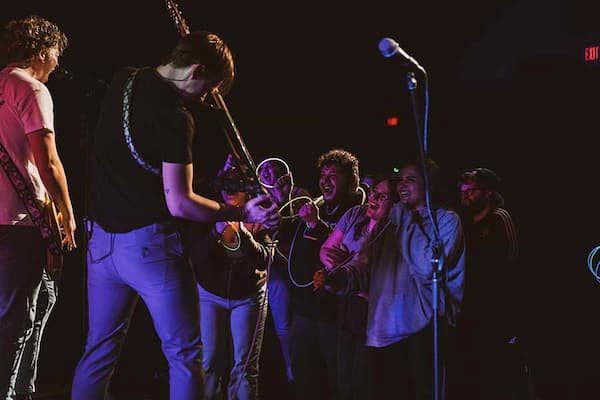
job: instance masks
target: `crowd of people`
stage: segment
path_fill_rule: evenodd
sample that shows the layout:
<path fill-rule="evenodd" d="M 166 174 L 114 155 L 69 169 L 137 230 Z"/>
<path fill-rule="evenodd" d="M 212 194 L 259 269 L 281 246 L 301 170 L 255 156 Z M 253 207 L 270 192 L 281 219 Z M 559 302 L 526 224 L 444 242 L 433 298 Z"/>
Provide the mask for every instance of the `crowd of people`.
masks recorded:
<path fill-rule="evenodd" d="M 267 314 L 271 314 L 291 394 L 296 399 L 371 399 L 400 398 L 431 399 L 436 386 L 458 388 L 462 399 L 514 399 L 510 381 L 507 348 L 520 332 L 514 318 L 518 292 L 508 299 L 487 283 L 491 274 L 504 277 L 507 286 L 517 264 L 517 232 L 500 192 L 500 177 L 489 168 L 473 168 L 456 178 L 458 203 L 452 207 L 439 166 L 431 159 L 404 160 L 398 173 L 361 175 L 357 155 L 341 148 L 326 150 L 316 160 L 319 193 L 315 195 L 295 183 L 290 166 L 281 158 L 265 159 L 253 172 L 230 154 L 212 181 L 214 190 L 205 192 L 194 184 L 205 153 L 201 138 L 223 121 L 222 114 L 203 102 L 209 94 L 230 87 L 234 79 L 234 60 L 228 45 L 215 33 L 196 31 L 178 40 L 164 65 L 118 70 L 105 95 L 91 145 L 92 162 L 91 225 L 87 254 L 88 331 L 85 348 L 73 375 L 72 400 L 106 399 L 137 302 L 141 299 L 148 308 L 168 366 L 170 399 L 260 399 L 259 362 Z M 75 248 L 76 215 L 70 201 L 67 177 L 56 148 L 52 98 L 45 84 L 69 41 L 55 24 L 36 15 L 8 23 L 0 44 L 0 55 L 6 66 L 0 73 L 0 211 L 0 399 L 33 399 L 42 331 L 57 298 L 56 283 L 48 272 L 46 257 L 52 237 L 43 216 L 48 204 L 55 203 L 63 229 L 62 246 L 66 252 Z M 439 323 L 441 349 L 438 365 L 434 365 L 434 321 Z M 439 293 L 434 292 L 434 270 L 441 266 Z M 432 371 L 438 366 L 444 377 L 435 383 Z"/>

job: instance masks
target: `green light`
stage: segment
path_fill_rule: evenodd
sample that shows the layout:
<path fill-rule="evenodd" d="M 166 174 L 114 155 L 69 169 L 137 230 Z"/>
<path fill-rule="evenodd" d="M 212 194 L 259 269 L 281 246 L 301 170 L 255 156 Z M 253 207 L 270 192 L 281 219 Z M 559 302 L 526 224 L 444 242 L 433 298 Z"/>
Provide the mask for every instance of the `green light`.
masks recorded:
<path fill-rule="evenodd" d="M 401 170 L 397 167 L 393 167 L 393 172 L 395 173 L 399 173 L 400 171 Z"/>

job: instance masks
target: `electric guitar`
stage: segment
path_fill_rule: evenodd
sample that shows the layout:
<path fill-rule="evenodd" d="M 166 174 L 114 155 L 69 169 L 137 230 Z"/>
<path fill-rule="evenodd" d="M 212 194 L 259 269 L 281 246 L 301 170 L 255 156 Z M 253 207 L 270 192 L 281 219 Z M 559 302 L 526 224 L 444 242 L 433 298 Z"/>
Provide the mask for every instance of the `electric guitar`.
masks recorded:
<path fill-rule="evenodd" d="M 62 242 L 65 237 L 63 228 L 61 227 L 60 222 L 59 213 L 53 201 L 47 198 L 42 207 L 43 217 L 48 223 L 53 233 L 52 237 L 53 243 L 48 243 L 46 254 L 46 263 L 45 270 L 52 280 L 59 280 L 62 274 L 63 262 L 63 247 Z M 54 252 L 49 249 L 52 248 L 61 250 L 58 252 Z"/>
<path fill-rule="evenodd" d="M 47 259 L 46 268 L 47 273 L 53 278 L 59 278 L 62 269 L 63 261 L 63 249 L 62 242 L 64 238 L 60 225 L 56 207 L 47 194 L 44 201 L 39 201 L 33 192 L 28 182 L 19 171 L 4 145 L 0 141 L 0 165 L 31 218 L 34 223 L 40 230 L 42 238 L 47 241 L 46 246 Z"/>

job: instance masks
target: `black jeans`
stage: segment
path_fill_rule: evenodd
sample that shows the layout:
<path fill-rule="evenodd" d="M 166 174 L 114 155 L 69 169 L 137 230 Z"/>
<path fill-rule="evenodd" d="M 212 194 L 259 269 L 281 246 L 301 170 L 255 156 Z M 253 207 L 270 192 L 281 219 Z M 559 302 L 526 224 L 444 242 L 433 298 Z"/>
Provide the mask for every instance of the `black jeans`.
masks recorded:
<path fill-rule="evenodd" d="M 337 395 L 336 381 L 337 375 L 337 339 L 338 327 L 335 321 L 322 321 L 295 314 L 293 318 L 290 345 L 292 360 L 292 366 L 296 390 L 296 400 L 336 399 Z M 328 377 L 326 382 L 322 382 L 324 377 Z"/>
<path fill-rule="evenodd" d="M 337 385 L 340 400 L 373 400 L 373 353 L 366 345 L 366 330 L 368 315 L 368 301 L 357 295 L 341 298 L 338 307 L 339 318 L 337 359 L 338 375 Z"/>
<path fill-rule="evenodd" d="M 389 346 L 379 348 L 369 347 L 373 354 L 374 376 L 374 399 L 408 399 L 431 400 L 434 394 L 433 359 L 433 329 L 431 324 L 423 330 Z M 447 345 L 444 340 L 448 337 L 446 327 L 440 322 L 440 359 L 443 359 Z M 444 369 L 440 367 L 440 377 L 444 376 Z M 439 385 L 440 395 L 444 387 Z"/>
<path fill-rule="evenodd" d="M 37 227 L 11 226 L 0 226 L 0 398 L 5 398 L 9 390 L 9 383 L 12 376 L 14 380 L 20 358 L 27 338 L 31 337 L 35 315 L 35 305 L 45 261 L 45 245 Z"/>

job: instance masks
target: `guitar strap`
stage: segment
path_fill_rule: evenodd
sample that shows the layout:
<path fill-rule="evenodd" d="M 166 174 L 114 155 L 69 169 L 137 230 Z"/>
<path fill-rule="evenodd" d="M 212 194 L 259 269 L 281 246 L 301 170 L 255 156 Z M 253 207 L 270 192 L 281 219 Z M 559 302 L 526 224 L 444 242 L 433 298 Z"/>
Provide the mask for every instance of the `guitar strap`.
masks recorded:
<path fill-rule="evenodd" d="M 60 239 L 51 227 L 49 223 L 44 216 L 44 212 L 40 207 L 39 202 L 35 197 L 27 181 L 17 168 L 4 145 L 0 141 L 0 163 L 16 192 L 23 203 L 27 211 L 33 222 L 40 230 L 42 238 L 47 242 L 49 252 L 53 255 L 58 256 L 62 254 L 62 250 L 60 244 Z"/>
<path fill-rule="evenodd" d="M 144 160 L 137 151 L 134 145 L 130 132 L 130 106 L 133 83 L 139 71 L 139 69 L 133 72 L 128 78 L 125 85 L 125 89 L 123 97 L 123 130 L 126 142 L 132 156 L 138 165 L 157 176 L 161 176 L 161 171 Z"/>

